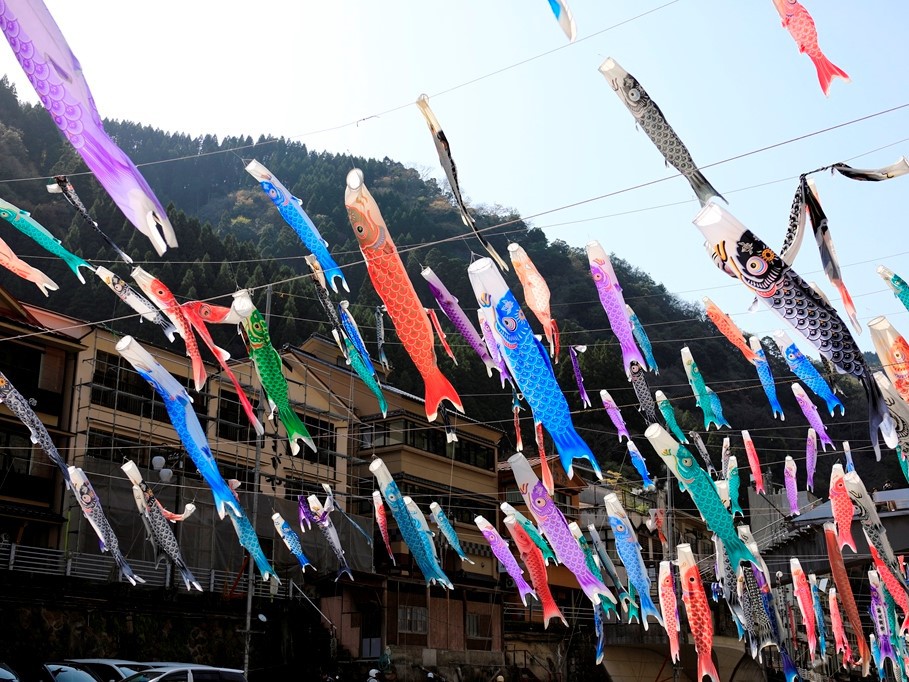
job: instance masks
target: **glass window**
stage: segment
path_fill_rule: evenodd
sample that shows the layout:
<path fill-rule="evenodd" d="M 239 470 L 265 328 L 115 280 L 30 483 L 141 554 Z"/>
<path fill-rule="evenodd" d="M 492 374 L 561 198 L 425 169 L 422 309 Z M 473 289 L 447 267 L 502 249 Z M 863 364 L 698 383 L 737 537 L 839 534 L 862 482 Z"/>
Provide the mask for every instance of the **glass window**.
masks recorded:
<path fill-rule="evenodd" d="M 35 471 L 31 471 L 31 458 L 32 444 L 29 436 L 29 432 L 25 427 L 11 424 L 1 424 L 0 429 L 0 474 L 5 474 L 10 471 L 19 474 L 28 475 L 51 476 L 52 474 L 49 467 L 40 466 L 36 461 Z M 44 469 L 49 469 L 45 473 Z"/>
<path fill-rule="evenodd" d="M 237 393 L 222 388 L 218 400 L 217 434 L 219 438 L 240 442 L 255 442 L 256 434 L 241 404 Z"/>
<path fill-rule="evenodd" d="M 403 633 L 424 634 L 428 633 L 428 612 L 426 607 L 406 606 L 398 606 L 398 631 Z"/>
<path fill-rule="evenodd" d="M 220 678 L 221 682 L 247 682 L 246 678 L 240 673 L 234 672 L 225 671 L 221 671 Z"/>
<path fill-rule="evenodd" d="M 205 670 L 192 670 L 193 678 L 193 682 L 220 682 L 221 677 L 218 671 L 214 670 L 209 671 Z"/>
<path fill-rule="evenodd" d="M 49 665 L 47 666 L 56 682 L 97 682 L 96 678 L 91 673 L 68 666 L 60 665 Z"/>
<path fill-rule="evenodd" d="M 491 636 L 491 623 L 490 616 L 485 614 L 467 613 L 466 632 L 468 638 L 477 639 L 489 639 Z"/>
<path fill-rule="evenodd" d="M 86 454 L 90 456 L 115 462 L 122 462 L 128 459 L 135 461 L 137 465 L 145 467 L 151 466 L 152 459 L 156 456 L 164 456 L 166 468 L 178 468 L 183 457 L 182 449 L 151 444 L 147 442 L 113 435 L 102 431 L 91 430 L 88 435 Z"/>
<path fill-rule="evenodd" d="M 166 410 L 160 398 L 155 391 L 133 368 L 130 364 L 118 355 L 99 350 L 96 355 L 91 394 L 92 403 L 139 416 L 165 422 L 169 421 Z M 199 418 L 205 418 L 207 413 L 207 394 L 196 393 L 190 379 L 181 375 L 174 375 L 179 383 L 193 392 L 193 409 Z"/>
<path fill-rule="evenodd" d="M 14 343 L 0 344 L 0 366 L 5 374 L 16 389 L 27 399 L 35 397 L 38 389 L 41 363 L 41 351 L 36 348 L 21 345 Z"/>
<path fill-rule="evenodd" d="M 370 424 L 360 424 L 360 449 L 371 449 L 374 447 L 376 431 L 375 426 Z"/>

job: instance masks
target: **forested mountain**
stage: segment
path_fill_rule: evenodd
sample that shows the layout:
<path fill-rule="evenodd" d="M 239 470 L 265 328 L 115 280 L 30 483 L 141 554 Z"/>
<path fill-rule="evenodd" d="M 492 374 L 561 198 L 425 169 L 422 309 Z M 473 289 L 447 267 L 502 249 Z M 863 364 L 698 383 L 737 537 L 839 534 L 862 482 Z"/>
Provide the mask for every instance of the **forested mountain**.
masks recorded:
<path fill-rule="evenodd" d="M 461 221 L 447 188 L 388 158 L 366 159 L 309 150 L 304 144 L 285 139 L 193 137 L 127 122 L 108 121 L 105 128 L 138 165 L 171 217 L 180 245 L 158 258 L 147 239 L 127 223 L 40 106 L 21 104 L 5 77 L 0 82 L 0 196 L 29 212 L 74 252 L 129 279 L 129 270 L 59 195 L 48 194 L 45 180 L 55 174 L 68 174 L 85 204 L 105 231 L 140 264 L 166 283 L 180 299 L 219 297 L 226 306 L 232 291 L 274 283 L 271 329 L 275 345 L 300 342 L 313 332 L 329 332 L 302 259 L 308 252 L 243 166 L 252 157 L 266 165 L 298 198 L 321 231 L 351 288 L 348 298 L 370 348 L 375 348 L 374 307 L 380 301 L 368 279 L 344 206 L 345 176 L 354 167 L 361 168 L 425 305 L 434 302 L 418 271 L 430 265 L 471 316 L 476 307 L 465 269 L 482 247 Z M 648 331 L 661 372 L 646 376 L 652 390 L 661 389 L 672 399 L 682 428 L 704 430 L 680 361 L 679 349 L 688 344 L 708 384 L 720 395 L 727 418 L 735 429 L 749 429 L 765 464 L 778 463 L 773 469 L 777 483 L 782 480 L 782 459 L 790 453 L 803 469 L 806 425 L 788 386 L 794 380 L 771 342 L 765 342 L 787 421 L 774 421 L 753 367 L 720 335 L 699 306 L 680 300 L 616 253 L 613 262 L 627 299 Z M 644 424 L 635 409 L 637 402 L 623 371 L 619 348 L 597 297 L 584 250 L 547 237 L 506 209 L 473 207 L 479 227 L 501 225 L 486 234 L 502 255 L 510 240 L 520 242 L 550 286 L 553 313 L 563 331 L 563 345 L 586 345 L 580 362 L 594 407 L 582 411 L 567 352 L 554 368 L 582 433 L 608 469 L 624 466 L 636 478 L 596 394 L 602 387 L 611 391 L 656 476 L 664 470 L 641 434 Z M 0 283 L 21 299 L 89 320 L 106 321 L 110 328 L 161 343 L 157 328 L 137 323 L 131 311 L 93 277 L 83 286 L 64 265 L 7 226 L 0 225 L 0 235 L 18 254 L 53 277 L 61 287 L 46 300 L 34 286 L 2 271 Z M 469 348 L 447 326 L 458 363 L 457 367 L 439 351 L 439 364 L 458 389 L 471 418 L 498 424 L 506 434 L 505 453 L 513 441 L 510 391 L 501 390 Z M 858 383 L 842 377 L 837 382 L 846 391 L 847 417 L 826 420 L 834 441 L 850 440 L 858 460 L 870 458 L 865 401 Z M 389 382 L 422 396 L 422 381 L 387 323 L 388 354 L 395 368 Z M 892 453 L 885 454 L 886 467 L 859 466 L 869 487 L 902 477 Z M 716 462 L 725 430 L 703 435 Z M 234 357 L 244 353 L 233 334 L 223 330 L 221 338 Z M 823 491 L 833 456 L 821 457 L 817 481 Z M 532 424 L 527 410 L 523 414 L 524 442 L 532 445 Z M 746 461 L 737 432 L 732 433 L 741 467 Z M 521 287 L 513 273 L 505 276 L 521 301 Z M 258 289 L 253 299 L 264 308 L 264 290 Z"/>

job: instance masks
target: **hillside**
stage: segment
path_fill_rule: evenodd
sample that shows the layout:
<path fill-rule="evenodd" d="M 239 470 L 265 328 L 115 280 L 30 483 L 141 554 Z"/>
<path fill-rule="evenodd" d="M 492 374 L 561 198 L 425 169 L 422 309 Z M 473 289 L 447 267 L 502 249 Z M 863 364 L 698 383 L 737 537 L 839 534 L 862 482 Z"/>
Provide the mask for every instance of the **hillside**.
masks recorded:
<path fill-rule="evenodd" d="M 482 247 L 463 225 L 446 188 L 391 159 L 365 159 L 314 151 L 300 143 L 285 139 L 192 137 L 126 122 L 108 121 L 107 130 L 138 165 L 171 216 L 181 246 L 158 258 L 145 238 L 130 225 L 85 168 L 73 150 L 64 143 L 43 108 L 20 103 L 5 77 L 0 84 L 0 180 L 0 191 L 1 197 L 28 211 L 71 250 L 128 278 L 129 270 L 59 196 L 46 193 L 44 177 L 68 173 L 82 199 L 104 230 L 140 264 L 170 286 L 179 299 L 226 297 L 236 289 L 275 283 L 271 328 L 275 345 L 299 342 L 314 332 L 328 333 L 303 260 L 305 249 L 243 166 L 252 157 L 262 162 L 298 197 L 326 239 L 351 288 L 348 298 L 370 349 L 375 341 L 373 310 L 379 300 L 367 277 L 343 204 L 345 177 L 352 167 L 360 167 L 406 262 L 412 281 L 427 307 L 433 302 L 418 270 L 430 265 L 471 315 L 476 307 L 465 269 Z M 662 389 L 673 401 L 682 428 L 704 430 L 679 358 L 679 348 L 688 344 L 708 384 L 720 395 L 728 419 L 735 429 L 749 428 L 764 463 L 781 462 L 788 453 L 802 463 L 807 426 L 787 387 L 793 378 L 771 343 L 765 343 L 787 417 L 785 423 L 774 421 L 754 370 L 704 317 L 702 307 L 681 300 L 617 254 L 613 261 L 627 301 L 647 328 L 661 372 L 646 376 L 652 390 Z M 608 468 L 624 464 L 632 479 L 636 478 L 598 400 L 598 390 L 607 388 L 619 404 L 655 476 L 663 469 L 644 440 L 633 392 L 624 375 L 618 345 L 599 302 L 583 249 L 553 240 L 504 208 L 472 207 L 480 228 L 508 223 L 486 234 L 503 255 L 509 240 L 520 242 L 552 289 L 552 311 L 563 332 L 563 344 L 586 345 L 581 361 L 587 389 L 595 406 L 577 414 L 575 423 Z M 116 330 L 158 340 L 154 327 L 137 324 L 128 309 L 95 278 L 81 286 L 61 262 L 45 255 L 8 226 L 0 225 L 0 234 L 18 254 L 53 277 L 62 287 L 45 300 L 33 285 L 0 271 L 0 283 L 24 300 L 85 319 L 103 321 Z M 439 363 L 462 395 L 469 416 L 499 425 L 507 435 L 503 453 L 513 447 L 511 399 L 443 320 L 459 362 L 457 368 L 439 351 Z M 850 440 L 859 460 L 868 444 L 865 401 L 858 383 L 839 379 L 846 391 L 847 417 L 826 421 L 834 441 Z M 395 368 L 390 382 L 422 396 L 422 381 L 387 323 L 388 353 Z M 870 488 L 901 476 L 894 457 L 886 456 L 886 467 L 859 466 Z M 582 409 L 566 352 L 555 373 L 574 411 Z M 244 354 L 232 330 L 220 330 L 219 338 L 235 357 Z M 711 431 L 704 437 L 716 461 L 724 432 Z M 821 457 L 818 482 L 823 490 L 833 457 Z M 524 443 L 532 443 L 532 426 L 528 411 L 523 412 Z M 521 301 L 521 288 L 512 272 L 506 278 Z M 782 465 L 774 468 L 775 480 L 782 481 Z M 262 306 L 265 297 L 260 289 L 253 298 Z M 733 446 L 742 444 L 735 431 Z"/>

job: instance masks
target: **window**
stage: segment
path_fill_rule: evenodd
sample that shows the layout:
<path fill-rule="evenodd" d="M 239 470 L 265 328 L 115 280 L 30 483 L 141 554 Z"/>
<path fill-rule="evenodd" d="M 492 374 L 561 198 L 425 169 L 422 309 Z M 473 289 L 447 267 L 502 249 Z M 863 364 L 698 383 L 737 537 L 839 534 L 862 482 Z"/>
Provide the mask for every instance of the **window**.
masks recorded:
<path fill-rule="evenodd" d="M 505 495 L 505 501 L 509 504 L 514 505 L 518 504 L 519 505 L 524 503 L 524 500 L 520 490 L 514 489 L 512 490 L 506 490 Z"/>
<path fill-rule="evenodd" d="M 96 354 L 90 402 L 120 411 L 169 423 L 168 415 L 160 397 L 152 387 L 137 373 L 129 363 L 118 355 L 99 350 Z M 193 409 L 199 418 L 207 418 L 207 395 L 193 392 Z M 178 382 L 185 387 L 190 387 L 191 380 L 187 377 L 174 375 Z"/>
<path fill-rule="evenodd" d="M 237 393 L 222 388 L 218 400 L 218 410 L 217 433 L 219 438 L 240 442 L 255 443 L 256 435 L 241 404 Z"/>
<path fill-rule="evenodd" d="M 428 613 L 426 607 L 403 606 L 398 606 L 398 631 L 403 633 L 424 634 L 428 633 Z"/>
<path fill-rule="evenodd" d="M 375 425 L 363 424 L 360 427 L 360 449 L 368 450 L 374 448 L 375 436 Z"/>
<path fill-rule="evenodd" d="M 31 456 L 32 448 L 28 430 L 23 426 L 11 424 L 1 424 L 0 429 L 0 475 L 4 476 L 9 472 L 25 475 L 35 475 L 48 477 L 52 475 L 52 467 L 41 466 L 42 462 L 35 461 L 34 470 Z"/>
<path fill-rule="evenodd" d="M 494 457 L 494 448 L 486 446 L 459 436 L 459 441 L 454 444 L 454 459 L 462 463 L 488 470 L 492 468 Z"/>
<path fill-rule="evenodd" d="M 577 509 L 571 505 L 571 497 L 564 493 L 556 491 L 552 497 L 556 505 L 562 512 L 565 516 L 574 518 L 577 514 Z"/>
<path fill-rule="evenodd" d="M 399 480 L 398 485 L 402 494 L 411 496 L 415 499 L 438 499 L 451 523 L 458 521 L 474 526 L 474 517 L 479 514 L 494 519 L 496 512 L 496 505 L 490 503 L 488 499 L 477 498 L 463 494 L 457 494 L 450 491 L 443 491 L 438 488 L 419 485 L 405 478 Z M 371 513 L 371 505 L 364 509 L 363 513 Z"/>
<path fill-rule="evenodd" d="M 490 616 L 486 614 L 471 613 L 467 613 L 466 628 L 466 634 L 468 638 L 475 639 L 491 639 L 491 623 Z"/>
<path fill-rule="evenodd" d="M 444 429 L 438 426 L 398 418 L 383 422 L 361 426 L 359 449 L 367 450 L 398 445 L 407 445 L 422 451 L 453 459 L 459 462 L 488 470 L 492 469 L 495 459 L 495 450 L 494 446 L 465 438 L 463 434 L 459 434 L 459 440 L 454 443 L 448 443 Z"/>
<path fill-rule="evenodd" d="M 180 468 L 183 457 L 183 450 L 172 447 L 153 445 L 146 441 L 136 440 L 110 434 L 102 431 L 90 430 L 85 454 L 96 458 L 120 463 L 128 459 L 133 460 L 137 465 L 150 468 L 152 459 L 156 456 L 162 456 L 165 460 L 165 467 L 171 469 Z"/>
<path fill-rule="evenodd" d="M 10 381 L 32 406 L 36 411 L 51 414 L 59 414 L 63 404 L 63 381 L 66 363 L 66 353 L 61 349 L 49 347 L 42 349 L 13 343 L 4 345 L 0 352 L 0 366 Z"/>
<path fill-rule="evenodd" d="M 41 351 L 35 348 L 12 343 L 12 344 L 5 343 L 0 346 L 0 366 L 9 380 L 22 395 L 27 399 L 35 397 L 39 386 L 39 379 L 41 363 Z"/>
<path fill-rule="evenodd" d="M 220 682 L 221 678 L 219 672 L 215 670 L 211 671 L 199 670 L 193 670 L 193 682 Z"/>

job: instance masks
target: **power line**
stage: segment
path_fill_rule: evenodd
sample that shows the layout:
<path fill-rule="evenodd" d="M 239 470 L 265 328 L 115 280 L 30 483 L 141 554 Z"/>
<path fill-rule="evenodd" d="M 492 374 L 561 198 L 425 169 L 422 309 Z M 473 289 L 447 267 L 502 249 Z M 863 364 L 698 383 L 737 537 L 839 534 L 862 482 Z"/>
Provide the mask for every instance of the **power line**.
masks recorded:
<path fill-rule="evenodd" d="M 275 143 L 284 140 L 298 140 L 359 125 L 362 122 L 400 111 L 414 106 L 413 100 L 357 118 L 353 120 L 293 135 L 272 138 L 251 144 L 239 145 L 226 149 L 222 149 L 140 163 L 135 165 L 142 167 L 231 153 Z M 521 60 L 487 73 L 436 92 L 432 97 L 439 97 L 501 74 L 523 65 L 537 60 L 576 45 L 625 25 L 675 4 L 681 0 L 671 0 L 667 2 L 597 31 L 574 41 Z M 8 183 L 34 181 L 46 181 L 48 176 L 41 177 L 2 179 L 0 181 Z M 91 170 L 66 173 L 69 177 L 92 175 Z"/>

